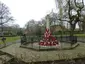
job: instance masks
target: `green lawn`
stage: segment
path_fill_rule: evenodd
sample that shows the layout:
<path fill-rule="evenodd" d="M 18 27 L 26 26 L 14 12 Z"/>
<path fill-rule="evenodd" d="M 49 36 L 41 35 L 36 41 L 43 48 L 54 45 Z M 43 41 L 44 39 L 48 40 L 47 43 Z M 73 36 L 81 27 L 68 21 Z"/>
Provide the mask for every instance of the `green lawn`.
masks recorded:
<path fill-rule="evenodd" d="M 85 34 L 73 34 L 76 36 L 84 36 L 85 38 Z"/>
<path fill-rule="evenodd" d="M 85 37 L 85 34 L 74 34 L 74 36 L 77 36 L 82 37 L 80 36 Z M 65 35 L 63 34 L 62 36 L 69 36 L 71 34 L 67 35 L 69 34 Z M 57 36 L 61 36 L 62 35 L 55 35 Z"/>
<path fill-rule="evenodd" d="M 19 39 L 21 37 L 17 36 L 15 37 L 6 37 L 6 42 L 5 40 L 6 44 L 8 42 L 13 42 Z M 1 39 L 3 37 L 0 37 L 0 44 L 4 43 L 1 41 Z"/>

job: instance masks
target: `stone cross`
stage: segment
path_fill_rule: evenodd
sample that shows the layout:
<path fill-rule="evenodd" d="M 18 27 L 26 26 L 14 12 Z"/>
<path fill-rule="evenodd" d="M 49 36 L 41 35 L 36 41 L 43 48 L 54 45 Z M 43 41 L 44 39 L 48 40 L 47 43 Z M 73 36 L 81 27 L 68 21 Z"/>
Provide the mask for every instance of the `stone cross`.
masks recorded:
<path fill-rule="evenodd" d="M 46 29 L 50 30 L 50 24 L 49 17 L 50 19 L 49 15 L 47 15 L 46 20 Z"/>

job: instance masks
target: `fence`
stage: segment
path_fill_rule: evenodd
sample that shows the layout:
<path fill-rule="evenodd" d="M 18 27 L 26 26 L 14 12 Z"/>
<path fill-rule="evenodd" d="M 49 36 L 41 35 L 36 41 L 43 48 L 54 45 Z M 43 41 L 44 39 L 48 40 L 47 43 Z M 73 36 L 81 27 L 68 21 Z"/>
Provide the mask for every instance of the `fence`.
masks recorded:
<path fill-rule="evenodd" d="M 85 44 L 85 36 L 72 36 L 74 37 L 66 36 L 57 36 L 58 35 L 54 36 L 57 38 L 56 39 L 62 43 L 63 42 L 69 43 L 72 42 L 84 42 Z M 41 39 L 42 41 L 43 37 L 44 36 L 26 36 L 27 40 L 27 44 L 28 43 L 40 42 Z"/>
<path fill-rule="evenodd" d="M 72 36 L 74 37 L 66 36 L 55 36 L 57 40 L 61 41 L 62 42 L 68 42 L 74 40 L 72 41 L 79 42 L 85 42 L 85 36 Z"/>

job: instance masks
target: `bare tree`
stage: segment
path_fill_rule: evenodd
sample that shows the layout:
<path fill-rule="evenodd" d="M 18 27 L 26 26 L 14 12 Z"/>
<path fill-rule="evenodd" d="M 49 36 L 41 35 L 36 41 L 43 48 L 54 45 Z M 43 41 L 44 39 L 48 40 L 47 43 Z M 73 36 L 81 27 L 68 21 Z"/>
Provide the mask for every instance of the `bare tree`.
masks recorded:
<path fill-rule="evenodd" d="M 71 31 L 70 35 L 73 36 L 74 33 L 73 33 L 75 29 L 75 27 L 78 22 L 81 22 L 81 18 L 80 20 L 81 16 L 81 11 L 84 6 L 84 4 L 83 0 L 82 1 L 81 3 L 80 1 L 81 5 L 80 4 L 75 1 L 77 0 L 74 0 L 75 5 L 76 9 L 75 12 L 76 10 L 76 14 L 74 15 L 72 15 L 72 12 L 73 8 L 71 6 L 71 0 L 68 0 L 68 11 L 69 21 L 67 22 L 69 22 L 71 27 Z"/>
<path fill-rule="evenodd" d="M 75 38 L 73 36 L 74 36 L 74 31 L 76 27 L 76 25 L 77 23 L 82 24 L 84 22 L 84 20 L 82 20 L 81 12 L 84 7 L 84 3 L 83 0 L 65 0 L 65 4 L 64 5 L 62 3 L 60 0 L 57 0 L 58 1 L 58 3 L 61 3 L 59 4 L 59 7 L 63 7 L 62 9 L 60 9 L 60 13 L 62 11 L 63 8 L 63 15 L 61 14 L 59 14 L 63 16 L 57 19 L 57 20 L 60 20 L 60 21 L 67 21 L 67 23 L 69 23 L 70 26 L 70 36 L 72 37 L 70 38 L 72 42 L 71 43 L 71 46 L 73 43 L 72 43 L 74 40 L 73 39 Z M 64 3 L 64 2 L 63 2 Z M 62 6 L 63 5 L 63 6 Z"/>
<path fill-rule="evenodd" d="M 4 44 L 5 47 L 6 45 L 5 41 L 6 39 L 5 37 L 4 39 L 3 27 L 4 24 L 9 22 L 12 21 L 13 21 L 13 17 L 9 14 L 11 14 L 9 11 L 9 9 L 4 3 L 0 2 L 0 22 L 1 32 L 2 40 Z"/>
<path fill-rule="evenodd" d="M 13 17 L 12 17 L 8 7 L 4 4 L 5 3 L 0 2 L 0 20 L 1 30 L 3 34 L 3 26 L 4 24 L 14 20 Z"/>
<path fill-rule="evenodd" d="M 20 32 L 20 26 L 17 24 L 12 24 L 12 26 L 9 26 L 9 32 L 13 33 L 11 34 L 13 35 L 17 35 L 18 32 Z"/>
<path fill-rule="evenodd" d="M 28 31 L 28 35 L 35 35 L 36 27 L 36 21 L 32 19 L 33 20 L 29 20 L 26 24 L 25 26 L 27 31 Z"/>

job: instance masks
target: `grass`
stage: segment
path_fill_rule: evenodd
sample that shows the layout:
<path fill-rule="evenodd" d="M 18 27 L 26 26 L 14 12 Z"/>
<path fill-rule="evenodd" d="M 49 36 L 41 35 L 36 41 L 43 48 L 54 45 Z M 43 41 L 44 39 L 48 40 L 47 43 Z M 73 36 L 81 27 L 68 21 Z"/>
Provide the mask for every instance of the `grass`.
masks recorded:
<path fill-rule="evenodd" d="M 13 42 L 19 39 L 19 36 L 15 36 L 17 37 L 6 37 L 6 42 L 5 40 L 6 44 L 8 42 Z M 2 40 L 1 42 L 0 40 L 0 44 L 3 44 Z M 0 39 L 1 41 L 2 36 Z"/>
<path fill-rule="evenodd" d="M 74 34 L 74 36 L 83 37 L 85 37 L 85 34 Z M 69 36 L 70 34 L 65 35 L 63 34 L 62 36 Z M 62 35 L 55 35 L 57 36 L 61 36 Z"/>
<path fill-rule="evenodd" d="M 80 36 L 85 37 L 85 34 L 74 34 L 74 36 L 79 36 L 82 37 Z"/>

